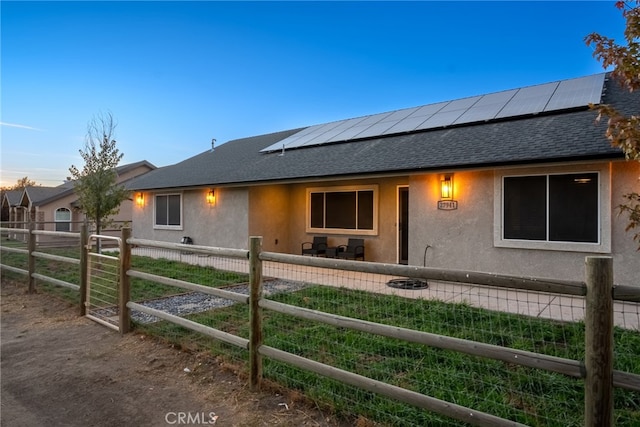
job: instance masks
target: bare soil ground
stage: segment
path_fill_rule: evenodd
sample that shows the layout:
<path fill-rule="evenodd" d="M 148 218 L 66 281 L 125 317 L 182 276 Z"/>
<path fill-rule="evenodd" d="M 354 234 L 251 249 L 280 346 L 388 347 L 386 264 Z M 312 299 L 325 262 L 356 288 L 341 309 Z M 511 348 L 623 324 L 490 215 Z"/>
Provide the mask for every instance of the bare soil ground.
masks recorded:
<path fill-rule="evenodd" d="M 209 355 L 178 350 L 152 338 L 134 333 L 125 336 L 78 315 L 78 308 L 49 294 L 25 294 L 25 284 L 9 282 L 3 279 L 1 289 L 1 334 L 0 338 L 1 364 L 1 402 L 0 423 L 3 427 L 40 426 L 119 426 L 206 425 L 227 426 L 349 426 L 370 424 L 363 419 L 347 422 L 311 404 L 293 393 L 274 390 L 252 393 L 245 381 L 226 369 Z"/>

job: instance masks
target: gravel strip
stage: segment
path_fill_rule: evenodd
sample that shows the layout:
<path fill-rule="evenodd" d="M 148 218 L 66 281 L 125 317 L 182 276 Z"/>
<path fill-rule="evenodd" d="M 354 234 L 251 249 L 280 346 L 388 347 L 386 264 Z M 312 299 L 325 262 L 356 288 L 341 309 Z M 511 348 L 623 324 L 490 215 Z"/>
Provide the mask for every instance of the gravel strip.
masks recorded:
<path fill-rule="evenodd" d="M 217 308 L 223 308 L 237 303 L 231 300 L 207 294 L 195 292 L 168 297 L 138 303 L 144 306 L 163 311 L 177 316 L 181 316 L 206 311 Z M 263 283 L 263 291 L 264 295 L 270 295 L 285 292 L 292 292 L 305 288 L 307 284 L 299 282 L 276 279 L 274 280 L 265 280 Z M 131 316 L 136 322 L 143 323 L 153 323 L 161 320 L 154 316 L 131 309 Z M 224 290 L 240 294 L 249 295 L 249 284 L 241 284 L 223 288 Z"/>

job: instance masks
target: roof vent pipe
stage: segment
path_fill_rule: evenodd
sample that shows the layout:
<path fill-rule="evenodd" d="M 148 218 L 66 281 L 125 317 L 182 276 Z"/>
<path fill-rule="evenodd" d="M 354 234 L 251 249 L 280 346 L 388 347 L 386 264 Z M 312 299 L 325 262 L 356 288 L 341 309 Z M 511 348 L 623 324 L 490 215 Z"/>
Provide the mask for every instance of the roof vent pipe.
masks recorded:
<path fill-rule="evenodd" d="M 215 144 L 216 140 L 217 139 L 213 138 L 211 140 L 211 152 L 213 152 L 215 148 Z"/>

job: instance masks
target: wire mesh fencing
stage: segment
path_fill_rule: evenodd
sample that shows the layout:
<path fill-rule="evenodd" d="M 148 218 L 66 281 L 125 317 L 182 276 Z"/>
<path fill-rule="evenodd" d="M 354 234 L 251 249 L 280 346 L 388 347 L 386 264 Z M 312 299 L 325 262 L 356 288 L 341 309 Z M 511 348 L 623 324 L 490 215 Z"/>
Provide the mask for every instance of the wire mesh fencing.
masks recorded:
<path fill-rule="evenodd" d="M 138 246 L 132 250 L 131 269 L 167 279 L 160 282 L 151 278 L 133 277 L 131 281 L 131 300 L 146 307 L 164 312 L 187 320 L 202 325 L 242 337 L 238 325 L 246 324 L 248 317 L 248 305 L 237 302 L 241 295 L 248 296 L 249 292 L 248 258 L 237 258 L 213 255 L 195 251 L 189 247 L 177 249 Z M 247 356 L 245 351 L 237 347 L 144 312 L 132 309 L 131 317 L 137 329 L 155 335 L 159 335 L 174 345 L 189 350 L 210 351 L 215 355 L 226 355 L 220 362 L 232 367 L 235 372 L 245 371 Z M 239 297 L 233 299 L 224 297 L 225 293 L 214 295 L 201 290 L 185 288 L 192 284 L 229 292 Z"/>
<path fill-rule="evenodd" d="M 274 262 L 264 262 L 262 288 L 266 299 L 317 312 L 408 329 L 470 342 L 578 361 L 583 360 L 585 351 L 584 302 L 583 297 L 370 273 Z M 519 423 L 540 426 L 584 426 L 584 383 L 581 379 L 520 364 L 517 360 L 505 361 L 370 333 L 271 311 L 262 310 L 264 345 L 369 378 Z M 385 425 L 465 425 L 459 421 L 269 358 L 264 359 L 264 374 L 266 378 L 301 392 L 306 396 L 347 416 L 357 415 Z M 171 278 L 248 293 L 247 260 L 206 256 L 186 250 L 160 250 L 137 247 L 133 264 L 137 268 Z M 211 350 L 220 362 L 246 373 L 247 349 L 226 344 L 165 321 L 139 322 L 138 326 L 189 349 Z M 616 301 L 614 313 L 615 369 L 640 375 L 638 359 L 640 314 L 636 303 Z M 198 302 L 203 311 L 178 313 L 183 318 L 248 339 L 250 332 L 248 305 L 218 298 L 221 303 L 211 306 Z M 634 391 L 615 389 L 615 425 L 634 425 L 640 415 L 640 396 Z M 175 288 L 167 294 L 175 295 L 185 289 Z M 142 284 L 133 284 L 132 290 L 145 288 Z"/>
<path fill-rule="evenodd" d="M 535 426 L 584 426 L 585 381 L 581 379 L 580 363 L 585 359 L 585 299 L 578 293 L 536 292 L 502 286 L 491 286 L 465 281 L 424 279 L 390 269 L 387 274 L 369 272 L 372 263 L 349 262 L 358 267 L 343 269 L 330 260 L 314 261 L 275 261 L 267 255 L 261 269 L 263 300 L 295 307 L 308 315 L 292 314 L 266 308 L 261 309 L 263 345 L 389 385 L 515 422 Z M 163 243 L 149 244 L 134 238 L 131 256 L 131 302 L 145 308 L 130 311 L 135 327 L 185 349 L 210 352 L 218 362 L 242 374 L 248 374 L 248 342 L 251 337 L 249 296 L 251 267 L 245 251 L 198 247 Z M 369 390 L 264 356 L 263 377 L 297 391 L 347 417 L 359 416 L 383 425 L 466 425 L 452 418 Z M 613 301 L 614 370 L 640 376 L 640 311 L 638 302 L 629 299 Z M 616 426 L 637 426 L 640 419 L 640 392 L 618 387 L 614 394 L 614 417 Z M 522 354 L 576 361 L 570 374 L 547 370 L 517 359 Z M 94 291 L 102 279 L 112 287 L 118 266 L 101 261 L 89 266 Z M 90 303 L 116 305 L 117 295 L 103 289 L 100 296 L 91 296 Z M 55 261 L 67 247 L 38 248 L 49 257 L 37 258 L 37 262 Z M 407 329 L 429 337 L 429 344 L 405 339 Z M 383 325 L 394 333 L 381 333 L 369 325 Z M 119 254 L 106 251 L 104 256 L 118 259 Z M 54 262 L 45 268 L 54 270 L 62 268 Z M 3 250 L 3 264 L 5 255 L 24 254 Z M 320 312 L 325 317 L 320 322 L 314 316 Z M 221 333 L 240 338 L 230 341 Z M 350 325 L 361 321 L 359 329 Z M 16 258 L 16 266 L 25 260 Z M 296 256 L 276 254 L 283 258 Z"/>
<path fill-rule="evenodd" d="M 2 234 L 2 256 L 3 274 L 30 281 L 29 289 L 36 286 L 76 302 L 78 301 L 77 289 L 81 274 L 79 266 L 82 250 L 80 233 L 59 232 L 48 230 L 53 225 L 48 223 L 3 223 Z"/>
<path fill-rule="evenodd" d="M 267 298 L 316 311 L 481 343 L 579 361 L 585 359 L 584 298 L 476 285 L 414 279 L 348 271 L 302 268 L 285 264 L 277 264 L 267 268 L 269 275 L 303 283 L 304 287 L 293 293 L 284 293 Z M 584 425 L 584 381 L 568 376 L 503 361 L 488 359 L 440 348 L 416 344 L 275 313 L 265 312 L 265 344 L 335 367 L 527 425 L 562 426 Z M 460 424 L 420 409 L 337 383 L 279 362 L 265 361 L 265 375 L 320 400 L 333 402 L 338 410 L 354 411 L 390 425 L 433 425 Z M 616 302 L 615 329 L 616 356 L 614 369 L 639 374 L 638 351 L 640 345 L 638 304 Z M 634 425 L 640 415 L 640 395 L 636 392 L 616 389 L 615 412 L 616 425 Z"/>

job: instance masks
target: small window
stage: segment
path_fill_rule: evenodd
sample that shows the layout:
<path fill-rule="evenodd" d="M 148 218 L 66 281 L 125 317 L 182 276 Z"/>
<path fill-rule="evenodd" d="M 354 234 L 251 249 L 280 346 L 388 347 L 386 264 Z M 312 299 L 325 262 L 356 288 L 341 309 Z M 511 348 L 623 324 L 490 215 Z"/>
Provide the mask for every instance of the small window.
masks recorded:
<path fill-rule="evenodd" d="M 377 213 L 376 206 L 377 188 L 352 188 L 309 189 L 308 197 L 309 204 L 308 215 L 308 231 L 325 232 L 330 232 L 372 235 L 376 233 Z"/>
<path fill-rule="evenodd" d="M 62 231 L 66 232 L 71 230 L 71 211 L 66 208 L 58 208 L 55 212 L 55 231 Z"/>
<path fill-rule="evenodd" d="M 503 238 L 507 239 L 558 242 L 599 243 L 599 173 L 578 173 L 576 174 L 563 174 L 528 176 L 504 177 L 503 186 Z"/>
<path fill-rule="evenodd" d="M 155 226 L 162 228 L 162 227 L 171 228 L 177 228 L 181 227 L 181 213 L 182 209 L 181 202 L 181 194 L 171 194 L 167 195 L 155 195 Z"/>

